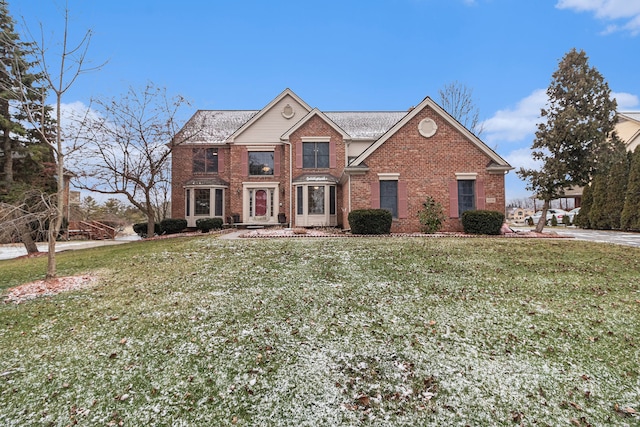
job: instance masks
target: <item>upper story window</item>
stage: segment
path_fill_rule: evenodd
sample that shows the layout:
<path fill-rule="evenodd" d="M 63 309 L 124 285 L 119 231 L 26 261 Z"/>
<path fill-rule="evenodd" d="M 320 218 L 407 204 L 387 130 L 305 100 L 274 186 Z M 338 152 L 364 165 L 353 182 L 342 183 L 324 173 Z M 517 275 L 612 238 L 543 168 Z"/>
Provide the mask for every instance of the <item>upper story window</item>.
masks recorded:
<path fill-rule="evenodd" d="M 193 148 L 193 173 L 195 174 L 218 173 L 218 148 Z"/>
<path fill-rule="evenodd" d="M 330 146 L 329 142 L 302 142 L 303 152 L 303 168 L 330 168 Z"/>
<path fill-rule="evenodd" d="M 274 151 L 248 151 L 249 175 L 274 175 Z"/>

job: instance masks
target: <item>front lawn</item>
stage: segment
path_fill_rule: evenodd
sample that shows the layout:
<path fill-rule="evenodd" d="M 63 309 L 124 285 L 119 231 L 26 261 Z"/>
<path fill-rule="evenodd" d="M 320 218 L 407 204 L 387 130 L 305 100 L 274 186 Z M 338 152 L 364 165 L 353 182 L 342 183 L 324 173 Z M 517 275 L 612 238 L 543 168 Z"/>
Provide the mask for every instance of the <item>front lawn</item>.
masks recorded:
<path fill-rule="evenodd" d="M 93 272 L 100 277 L 91 288 L 23 302 L 0 304 L 0 426 L 52 425 L 199 426 L 324 426 L 347 425 L 395 426 L 490 425 L 637 425 L 640 406 L 640 249 L 567 240 L 426 238 L 306 239 L 255 239 L 223 240 L 210 236 L 133 243 L 59 254 L 60 276 Z M 46 259 L 0 261 L 0 290 L 43 277 Z"/>

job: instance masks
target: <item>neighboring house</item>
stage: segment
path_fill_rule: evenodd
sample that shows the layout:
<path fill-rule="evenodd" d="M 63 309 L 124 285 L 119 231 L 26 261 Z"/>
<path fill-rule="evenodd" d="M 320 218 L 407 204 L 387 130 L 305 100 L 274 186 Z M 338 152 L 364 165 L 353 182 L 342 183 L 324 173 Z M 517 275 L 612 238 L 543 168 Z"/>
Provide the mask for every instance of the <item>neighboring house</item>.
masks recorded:
<path fill-rule="evenodd" d="M 534 214 L 534 210 L 529 208 L 524 208 L 516 207 L 508 210 L 507 215 L 507 219 L 515 222 L 519 222 L 524 221 L 524 217 L 530 216 Z"/>
<path fill-rule="evenodd" d="M 640 144 L 640 112 L 621 112 L 617 114 L 618 116 L 618 122 L 616 125 L 616 131 L 621 140 L 623 141 L 626 147 L 627 151 L 633 152 Z"/>
<path fill-rule="evenodd" d="M 618 136 L 624 144 L 627 151 L 632 152 L 640 145 L 640 112 L 618 112 L 617 115 L 618 120 L 615 126 L 615 130 Z M 571 187 L 566 189 L 562 198 L 574 200 L 574 207 L 580 207 L 582 201 L 583 187 Z"/>
<path fill-rule="evenodd" d="M 348 213 L 354 209 L 385 208 L 393 213 L 392 232 L 414 232 L 419 230 L 418 213 L 428 195 L 441 203 L 446 215 L 445 230 L 460 230 L 460 213 L 470 209 L 505 211 L 505 173 L 514 168 L 428 97 L 410 111 L 392 112 L 325 112 L 312 108 L 288 88 L 260 111 L 197 111 L 181 131 L 182 135 L 191 134 L 187 142 L 173 148 L 172 159 L 172 218 L 186 218 L 189 227 L 195 227 L 197 218 L 220 217 L 229 222 L 233 216 L 245 225 L 271 225 L 286 223 L 299 227 L 330 226 L 349 228 Z"/>

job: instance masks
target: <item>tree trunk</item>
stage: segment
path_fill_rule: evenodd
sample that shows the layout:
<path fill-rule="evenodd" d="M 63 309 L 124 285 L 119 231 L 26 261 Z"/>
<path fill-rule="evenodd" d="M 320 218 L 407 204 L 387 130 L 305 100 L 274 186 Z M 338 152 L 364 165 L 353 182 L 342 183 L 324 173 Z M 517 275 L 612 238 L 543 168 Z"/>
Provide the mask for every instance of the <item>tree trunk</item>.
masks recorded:
<path fill-rule="evenodd" d="M 25 223 L 21 231 L 21 239 L 26 249 L 27 254 L 31 254 L 39 252 L 39 250 L 35 242 L 32 237 L 30 227 Z"/>
<path fill-rule="evenodd" d="M 155 233 L 155 214 L 154 210 L 151 206 L 149 201 L 147 201 L 147 238 L 154 237 Z"/>
<path fill-rule="evenodd" d="M 546 218 L 547 212 L 549 208 L 550 202 L 549 200 L 544 200 L 543 206 L 542 209 L 541 216 L 536 226 L 536 227 L 535 231 L 539 233 L 543 231 L 544 227 L 546 224 Z"/>
<path fill-rule="evenodd" d="M 8 130 L 4 130 L 3 135 L 3 142 L 2 147 L 4 155 L 4 160 L 3 172 L 4 180 L 9 186 L 13 181 L 13 160 L 12 143 L 10 135 Z"/>

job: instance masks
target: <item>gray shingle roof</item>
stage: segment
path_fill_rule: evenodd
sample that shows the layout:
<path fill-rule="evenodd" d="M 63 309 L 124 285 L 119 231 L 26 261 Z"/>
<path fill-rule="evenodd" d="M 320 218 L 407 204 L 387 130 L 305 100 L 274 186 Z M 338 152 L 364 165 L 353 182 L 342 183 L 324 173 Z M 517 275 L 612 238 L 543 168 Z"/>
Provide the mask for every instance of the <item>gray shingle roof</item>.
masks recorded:
<path fill-rule="evenodd" d="M 224 143 L 228 137 L 260 111 L 241 110 L 237 111 L 227 110 L 199 110 L 194 115 L 185 125 L 181 132 L 195 132 L 195 135 L 189 139 L 189 143 Z"/>
<path fill-rule="evenodd" d="M 199 110 L 194 115 L 184 126 L 182 133 L 195 132 L 194 136 L 189 139 L 189 143 L 224 143 L 226 139 L 259 112 L 258 110 Z M 328 112 L 324 114 L 337 125 L 354 139 L 363 139 L 376 140 L 407 114 L 406 110 L 399 112 Z"/>
<path fill-rule="evenodd" d="M 324 114 L 354 139 L 369 139 L 373 140 L 377 139 L 381 136 L 406 115 L 407 111 L 399 112 L 325 112 Z"/>
<path fill-rule="evenodd" d="M 640 122 L 640 112 L 620 112 L 619 114 Z"/>

